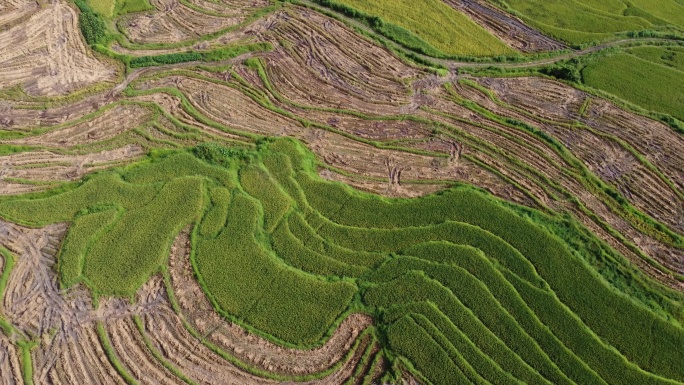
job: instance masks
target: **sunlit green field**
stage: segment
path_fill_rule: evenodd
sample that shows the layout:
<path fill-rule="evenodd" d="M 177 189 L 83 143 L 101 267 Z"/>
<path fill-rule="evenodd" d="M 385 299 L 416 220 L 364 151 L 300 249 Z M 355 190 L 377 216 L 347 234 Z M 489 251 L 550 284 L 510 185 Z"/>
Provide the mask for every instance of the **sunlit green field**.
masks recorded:
<path fill-rule="evenodd" d="M 669 114 L 680 119 L 684 119 L 684 77 L 682 57 L 682 52 L 677 50 L 671 51 L 660 48 L 640 48 L 628 51 L 634 53 L 621 53 L 600 59 L 590 65 L 582 71 L 583 82 L 592 87 L 598 88 L 649 110 Z"/>
<path fill-rule="evenodd" d="M 509 47 L 464 15 L 439 0 L 428 0 L 413 2 L 409 2 L 398 0 L 381 0 L 377 1 L 365 0 L 337 0 L 338 3 L 344 4 L 370 15 L 381 17 L 385 21 L 400 26 L 412 32 L 433 47 L 445 54 L 452 55 L 493 56 L 515 53 Z"/>
<path fill-rule="evenodd" d="M 655 28 L 662 28 L 670 25 L 680 29 L 684 29 L 684 4 L 676 0 L 639 0 L 628 2 L 613 0 L 494 0 L 492 1 L 512 10 L 533 26 L 550 35 L 573 44 L 578 44 L 608 39 L 620 32 L 647 30 Z"/>

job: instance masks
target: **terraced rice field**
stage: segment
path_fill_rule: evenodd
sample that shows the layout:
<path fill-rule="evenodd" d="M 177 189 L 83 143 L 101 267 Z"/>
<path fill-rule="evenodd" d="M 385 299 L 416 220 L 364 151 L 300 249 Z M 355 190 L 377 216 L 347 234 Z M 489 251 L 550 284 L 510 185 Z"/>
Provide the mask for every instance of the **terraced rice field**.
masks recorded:
<path fill-rule="evenodd" d="M 132 1 L 71 3 L 61 0 L 0 2 L 0 228 L 0 384 L 500 384 L 684 384 L 684 140 L 678 102 L 681 98 L 682 44 L 675 38 L 638 38 L 573 52 L 565 45 L 637 31 L 665 21 L 676 26 L 678 15 L 644 3 L 574 1 L 597 18 L 616 20 L 605 32 L 582 29 L 593 20 L 579 12 L 555 25 L 567 4 L 509 1 L 510 9 L 479 0 L 427 2 L 424 9 L 394 2 L 337 1 Z M 449 18 L 463 35 L 420 22 L 416 14 L 430 11 Z M 582 69 L 580 84 L 540 76 L 573 64 Z M 415 49 L 416 36 L 437 51 Z M 394 39 L 388 31 L 407 33 Z"/>
<path fill-rule="evenodd" d="M 677 56 L 677 51 L 659 50 L 660 55 L 653 57 L 650 52 L 637 49 L 633 50 L 637 55 L 621 53 L 601 59 L 585 68 L 582 73 L 585 83 L 591 86 L 605 90 L 612 94 L 649 109 L 667 113 L 680 119 L 684 118 L 684 90 L 678 80 L 684 73 L 681 68 L 677 68 L 676 56 L 671 56 L 673 60 L 667 60 L 661 58 L 669 58 L 668 52 L 672 52 Z M 625 77 L 632 79 L 646 79 L 644 83 L 637 81 L 625 81 Z M 652 60 L 645 60 L 638 56 L 641 52 L 643 56 L 649 55 Z"/>
<path fill-rule="evenodd" d="M 642 0 L 626 2 L 615 0 L 605 1 L 601 0 L 542 1 L 534 0 L 491 0 L 495 4 L 514 13 L 540 30 L 554 37 L 573 44 L 579 44 L 605 40 L 613 38 L 617 35 L 635 31 L 662 31 L 681 30 L 684 26 L 684 6 L 678 0 Z"/>

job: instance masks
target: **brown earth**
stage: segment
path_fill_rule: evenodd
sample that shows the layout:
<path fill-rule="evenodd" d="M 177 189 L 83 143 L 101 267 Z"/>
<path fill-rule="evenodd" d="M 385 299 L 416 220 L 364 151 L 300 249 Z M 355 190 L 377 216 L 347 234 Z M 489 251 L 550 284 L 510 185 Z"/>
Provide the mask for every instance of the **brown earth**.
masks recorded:
<path fill-rule="evenodd" d="M 4 31 L 29 19 L 31 15 L 37 12 L 40 8 L 40 2 L 33 0 L 7 0 L 0 3 L 0 31 Z"/>
<path fill-rule="evenodd" d="M 176 0 L 153 0 L 149 2 L 156 8 L 156 12 L 132 14 L 123 18 L 119 23 L 131 41 L 137 43 L 158 43 L 181 42 L 196 39 L 204 35 L 211 34 L 230 27 L 239 25 L 245 21 L 250 13 L 255 12 L 267 6 L 269 2 L 262 0 L 248 2 L 221 2 L 214 3 L 196 0 L 192 3 L 200 3 L 202 8 L 209 11 L 200 12 Z M 204 8 L 207 4 L 211 4 L 210 8 Z"/>
<path fill-rule="evenodd" d="M 4 156 L 0 156 L 0 179 L 17 178 L 36 182 L 76 180 L 91 172 L 121 165 L 138 159 L 144 155 L 144 150 L 138 145 L 128 145 L 122 148 L 83 155 L 66 155 L 48 151 L 34 151 Z M 0 194 L 8 194 L 8 191 L 0 190 Z"/>
<path fill-rule="evenodd" d="M 0 33 L 0 89 L 16 86 L 20 86 L 30 96 L 54 96 L 63 95 L 98 83 L 115 81 L 118 77 L 118 69 L 113 65 L 97 59 L 84 43 L 79 31 L 77 13 L 71 7 L 61 3 L 55 3 L 47 6 L 22 24 Z"/>
<path fill-rule="evenodd" d="M 62 127 L 58 127 L 45 133 L 29 137 L 5 142 L 17 145 L 27 145 L 57 148 L 69 147 L 97 142 L 105 141 L 145 123 L 150 119 L 150 111 L 146 109 L 133 105 L 117 105 L 112 108 L 105 109 L 102 114 L 90 120 Z"/>

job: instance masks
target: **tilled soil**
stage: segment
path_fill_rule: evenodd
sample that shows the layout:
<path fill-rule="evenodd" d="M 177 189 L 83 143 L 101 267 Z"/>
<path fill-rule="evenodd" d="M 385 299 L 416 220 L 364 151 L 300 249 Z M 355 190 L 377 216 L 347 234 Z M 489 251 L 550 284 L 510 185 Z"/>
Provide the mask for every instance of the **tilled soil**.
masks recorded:
<path fill-rule="evenodd" d="M 31 15 L 37 12 L 40 8 L 39 2 L 35 0 L 4 0 L 0 5 L 0 31 L 8 29 L 25 21 L 30 18 Z"/>
<path fill-rule="evenodd" d="M 376 46 L 355 34 L 339 22 L 311 11 L 297 9 L 295 13 L 280 13 L 265 37 L 275 44 L 284 45 L 266 56 L 270 78 L 280 93 L 292 101 L 310 106 L 351 109 L 362 112 L 383 114 L 398 114 L 397 106 L 409 103 L 410 87 L 404 82 L 417 76 L 420 72 L 407 66 L 387 51 Z"/>
<path fill-rule="evenodd" d="M 246 4 L 219 2 L 213 3 L 196 0 L 192 3 L 211 4 L 211 8 L 206 8 L 212 13 L 200 12 L 176 0 L 152 0 L 151 4 L 156 8 L 157 12 L 132 14 L 119 22 L 130 40 L 137 43 L 167 43 L 187 41 L 237 25 L 245 21 L 249 13 L 254 12 L 268 5 L 267 1 L 252 1 Z"/>
<path fill-rule="evenodd" d="M 0 33 L 0 89 L 16 86 L 21 86 L 26 93 L 32 96 L 54 96 L 63 95 L 98 83 L 115 81 L 118 76 L 116 67 L 111 64 L 98 60 L 86 46 L 80 34 L 76 11 L 65 4 L 57 2 L 46 7 L 34 15 L 29 20 L 6 31 Z"/>

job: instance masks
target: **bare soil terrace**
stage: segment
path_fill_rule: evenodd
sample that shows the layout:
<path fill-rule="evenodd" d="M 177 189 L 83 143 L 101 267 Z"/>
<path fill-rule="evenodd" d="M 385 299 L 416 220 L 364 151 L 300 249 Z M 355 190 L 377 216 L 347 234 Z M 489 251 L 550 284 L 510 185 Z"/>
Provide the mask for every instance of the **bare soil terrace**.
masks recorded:
<path fill-rule="evenodd" d="M 63 95 L 100 83 L 115 81 L 118 77 L 118 68 L 112 64 L 98 59 L 85 45 L 78 29 L 78 19 L 76 11 L 66 4 L 58 2 L 47 6 L 35 14 L 26 22 L 0 33 L 0 89 L 19 86 L 30 96 L 56 96 Z"/>

